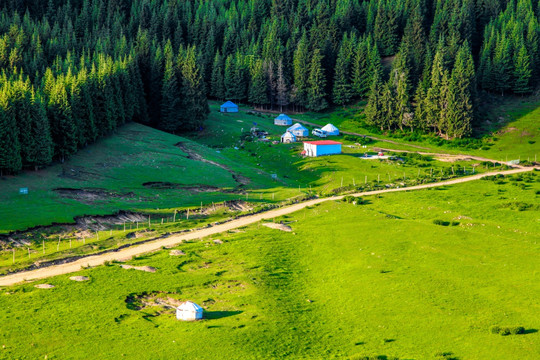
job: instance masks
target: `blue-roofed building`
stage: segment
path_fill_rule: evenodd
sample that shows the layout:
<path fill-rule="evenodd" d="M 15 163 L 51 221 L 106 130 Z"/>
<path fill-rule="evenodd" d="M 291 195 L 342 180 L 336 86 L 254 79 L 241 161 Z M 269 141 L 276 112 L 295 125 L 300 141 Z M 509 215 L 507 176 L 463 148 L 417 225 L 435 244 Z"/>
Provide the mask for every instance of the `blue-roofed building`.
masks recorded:
<path fill-rule="evenodd" d="M 230 101 L 227 101 L 227 102 L 221 105 L 220 108 L 220 112 L 223 113 L 238 113 L 239 111 L 239 106 Z"/>
<path fill-rule="evenodd" d="M 287 129 L 287 132 L 289 132 L 293 134 L 297 137 L 305 137 L 309 136 L 309 130 L 303 126 L 299 123 L 294 124 L 294 125 Z"/>
<path fill-rule="evenodd" d="M 292 119 L 288 116 L 284 114 L 280 114 L 279 116 L 275 118 L 274 123 L 276 125 L 284 126 L 288 126 L 292 125 Z"/>

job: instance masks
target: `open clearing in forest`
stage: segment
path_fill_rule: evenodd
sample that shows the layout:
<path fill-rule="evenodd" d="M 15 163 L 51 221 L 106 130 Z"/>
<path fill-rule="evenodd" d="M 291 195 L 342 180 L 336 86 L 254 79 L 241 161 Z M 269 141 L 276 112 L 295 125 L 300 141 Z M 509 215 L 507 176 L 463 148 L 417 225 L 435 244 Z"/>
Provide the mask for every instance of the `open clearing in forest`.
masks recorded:
<path fill-rule="evenodd" d="M 540 356 L 538 259 L 540 242 L 537 205 L 540 188 L 539 176 L 536 171 L 430 189 L 398 192 L 364 197 L 364 205 L 355 205 L 339 201 L 327 201 L 275 219 L 291 226 L 293 232 L 278 231 L 254 224 L 242 229 L 187 242 L 175 247 L 136 257 L 126 264 L 155 267 L 156 273 L 121 269 L 117 264 L 81 270 L 75 275 L 88 276 L 92 281 L 74 282 L 64 275 L 46 280 L 54 289 L 35 289 L 32 283 L 0 289 L 0 306 L 2 357 L 21 359 L 83 357 L 90 353 L 102 359 L 142 359 L 154 352 L 165 358 L 193 359 L 204 353 L 204 359 L 339 358 L 380 355 L 402 359 L 440 359 L 435 354 L 448 353 L 459 359 L 534 359 Z M 205 320 L 193 323 L 179 322 L 165 305 L 172 301 L 193 300 L 205 308 Z M 491 326 L 523 326 L 526 334 L 503 336 L 490 333 Z M 184 256 L 169 256 L 170 250 L 181 250 Z"/>

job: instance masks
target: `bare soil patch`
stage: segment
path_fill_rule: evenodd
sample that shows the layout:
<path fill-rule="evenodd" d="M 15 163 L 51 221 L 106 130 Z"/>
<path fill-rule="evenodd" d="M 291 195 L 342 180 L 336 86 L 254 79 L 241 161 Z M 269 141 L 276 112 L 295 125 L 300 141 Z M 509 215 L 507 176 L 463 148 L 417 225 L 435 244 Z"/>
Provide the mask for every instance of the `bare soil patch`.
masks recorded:
<path fill-rule="evenodd" d="M 89 279 L 88 277 L 84 276 L 73 276 L 69 278 L 70 280 L 80 282 L 88 281 Z"/>
<path fill-rule="evenodd" d="M 34 286 L 35 288 L 44 289 L 50 289 L 55 287 L 54 285 L 48 284 L 38 284 Z"/>
<path fill-rule="evenodd" d="M 263 225 L 272 229 L 275 229 L 287 232 L 292 232 L 292 228 L 290 226 L 278 223 L 263 223 Z"/>
<path fill-rule="evenodd" d="M 94 180 L 104 178 L 101 174 L 89 171 L 83 167 L 72 166 L 66 167 L 68 166 L 63 166 L 62 171 L 58 176 L 58 177 L 81 181 Z"/>
<path fill-rule="evenodd" d="M 183 251 L 179 250 L 171 250 L 169 253 L 170 256 L 182 256 L 186 255 Z"/>
<path fill-rule="evenodd" d="M 468 156 L 460 155 L 444 155 L 440 154 L 442 155 L 435 156 L 435 159 L 439 161 L 446 162 L 468 161 L 469 161 L 476 160 Z"/>
<path fill-rule="evenodd" d="M 79 202 L 87 204 L 93 204 L 99 201 L 104 201 L 109 200 L 112 198 L 122 199 L 126 201 L 139 201 L 142 199 L 132 192 L 124 193 L 123 194 L 109 191 L 102 189 L 97 188 L 95 189 L 90 189 L 62 188 L 57 188 L 52 190 L 58 194 L 62 197 L 79 201 Z"/>
<path fill-rule="evenodd" d="M 141 310 L 149 307 L 162 306 L 164 309 L 156 314 L 157 315 L 174 310 L 184 302 L 181 300 L 174 297 L 180 295 L 173 293 L 169 293 L 158 291 L 154 291 L 152 292 L 145 292 L 137 294 L 131 294 L 126 297 L 125 302 L 128 309 L 137 310 Z"/>
<path fill-rule="evenodd" d="M 121 264 L 123 265 L 119 265 L 124 269 L 135 269 L 135 270 L 153 273 L 157 272 L 156 271 L 156 269 L 152 267 L 148 266 L 136 266 L 124 264 Z"/>
<path fill-rule="evenodd" d="M 95 231 L 104 231 L 110 229 L 112 225 L 118 225 L 127 224 L 127 229 L 129 229 L 129 224 L 139 222 L 143 223 L 148 221 L 148 216 L 138 213 L 121 211 L 116 214 L 99 216 L 83 216 L 74 218 L 75 223 L 69 224 L 55 224 L 48 226 L 39 226 L 20 231 L 16 231 L 4 235 L 0 235 L 0 248 L 5 249 L 10 249 L 13 247 L 30 246 L 37 239 L 47 239 L 51 237 L 58 239 L 58 237 L 67 238 L 75 237 L 79 239 L 95 237 Z"/>
<path fill-rule="evenodd" d="M 213 186 L 205 185 L 201 184 L 193 185 L 187 185 L 175 183 L 165 182 L 147 182 L 142 184 L 144 187 L 153 189 L 166 190 L 175 189 L 184 190 L 193 193 L 212 192 L 216 192 L 221 190 L 220 188 Z"/>

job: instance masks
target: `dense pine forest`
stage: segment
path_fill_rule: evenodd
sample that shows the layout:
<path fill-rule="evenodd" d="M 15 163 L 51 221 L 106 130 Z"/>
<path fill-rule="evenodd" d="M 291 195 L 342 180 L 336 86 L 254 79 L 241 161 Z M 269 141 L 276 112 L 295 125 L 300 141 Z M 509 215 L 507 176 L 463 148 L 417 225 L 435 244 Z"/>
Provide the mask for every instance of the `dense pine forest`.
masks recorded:
<path fill-rule="evenodd" d="M 524 95 L 535 90 L 540 72 L 539 33 L 540 5 L 528 0 L 214 0 L 3 0 L 0 9 L 0 172 L 7 173 L 44 166 L 56 159 L 62 161 L 81 148 L 130 121 L 136 121 L 171 132 L 199 130 L 209 111 L 206 99 L 231 100 L 265 108 L 321 111 L 332 105 L 343 105 L 367 98 L 366 122 L 384 131 L 395 129 L 430 132 L 446 138 L 460 138 L 470 136 L 475 125 L 475 111 L 483 93 Z"/>

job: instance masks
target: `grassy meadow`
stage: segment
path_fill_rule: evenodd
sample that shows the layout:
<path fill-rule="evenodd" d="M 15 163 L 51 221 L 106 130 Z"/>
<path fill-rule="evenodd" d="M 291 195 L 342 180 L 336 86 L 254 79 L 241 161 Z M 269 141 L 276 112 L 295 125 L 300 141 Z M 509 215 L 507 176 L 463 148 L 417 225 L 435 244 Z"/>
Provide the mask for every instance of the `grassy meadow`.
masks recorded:
<path fill-rule="evenodd" d="M 499 99 L 491 99 L 489 105 L 485 106 L 479 128 L 478 139 L 471 142 L 459 140 L 448 144 L 433 136 L 398 136 L 391 134 L 381 133 L 365 125 L 365 115 L 362 111 L 367 103 L 363 102 L 343 108 L 339 107 L 325 113 L 304 113 L 292 117 L 322 125 L 332 123 L 342 130 L 368 135 L 396 142 L 391 144 L 380 141 L 376 142 L 374 146 L 399 150 L 422 151 L 456 154 L 470 154 L 502 161 L 517 160 L 540 161 L 540 144 L 537 140 L 540 136 L 540 128 L 538 120 L 540 116 L 540 99 L 536 96 Z"/>
<path fill-rule="evenodd" d="M 358 159 L 371 149 L 344 147 L 344 155 L 313 159 L 303 159 L 300 155 L 302 144 L 278 144 L 246 141 L 242 139 L 242 130 L 246 131 L 256 122 L 259 128 L 267 130 L 271 139 L 278 139 L 284 128 L 273 125 L 273 115 L 254 115 L 242 110 L 239 114 L 218 114 L 216 104 L 212 102 L 212 113 L 205 129 L 200 133 L 190 134 L 188 138 L 169 134 L 134 123 L 126 125 L 115 134 L 80 151 L 63 164 L 57 164 L 36 172 L 30 171 L 0 179 L 0 233 L 57 223 L 69 223 L 77 216 L 111 214 L 120 210 L 139 211 L 147 214 L 156 210 L 192 207 L 230 200 L 248 200 L 260 202 L 281 201 L 310 194 L 332 194 L 340 188 L 365 183 L 381 185 L 403 183 L 403 179 L 411 181 L 429 177 L 431 181 L 453 173 L 460 176 L 471 173 L 473 163 L 463 162 L 449 164 L 426 158 L 407 158 L 400 154 L 404 161 L 383 161 Z M 20 187 L 29 187 L 29 195 L 19 195 Z M 353 146 L 354 142 L 338 137 L 344 144 Z M 277 181 L 272 179 L 271 174 L 277 174 Z M 481 165 L 474 171 L 483 171 Z"/>
<path fill-rule="evenodd" d="M 257 225 L 178 246 L 185 256 L 170 256 L 168 249 L 132 259 L 129 264 L 156 267 L 156 273 L 122 269 L 115 263 L 74 274 L 89 276 L 89 282 L 72 282 L 67 275 L 42 281 L 55 285 L 54 289 L 36 289 L 32 283 L 1 289 L 0 294 L 0 344 L 0 359 L 86 359 L 89 354 L 101 359 L 146 359 L 150 357 L 185 359 L 326 359 L 333 358 L 358 359 L 364 356 L 384 356 L 402 359 L 537 359 L 540 355 L 540 309 L 537 301 L 540 296 L 538 197 L 540 193 L 540 176 L 535 173 L 473 182 L 450 187 L 365 197 L 362 205 L 331 201 L 276 220 L 292 226 L 292 232 L 284 232 Z M 178 322 L 172 311 L 158 305 L 156 301 L 191 300 L 205 307 L 206 319 L 195 323 Z M 523 326 L 526 334 L 503 336 L 490 333 L 491 326 Z"/>

